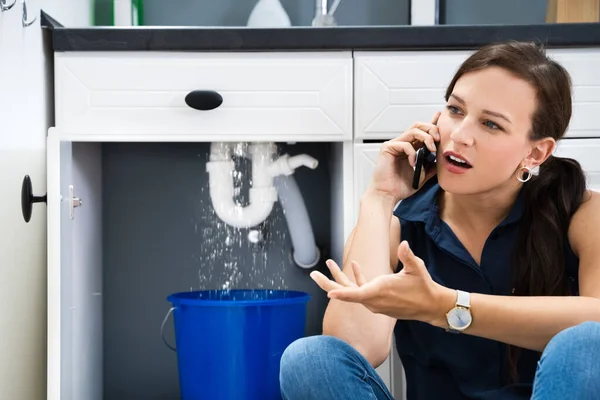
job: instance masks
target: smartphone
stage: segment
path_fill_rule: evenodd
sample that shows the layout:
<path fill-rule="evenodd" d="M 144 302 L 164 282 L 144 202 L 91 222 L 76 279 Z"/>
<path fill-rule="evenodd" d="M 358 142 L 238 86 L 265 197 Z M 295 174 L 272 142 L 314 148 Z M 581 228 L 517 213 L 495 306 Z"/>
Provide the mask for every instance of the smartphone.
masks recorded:
<path fill-rule="evenodd" d="M 420 181 L 422 170 L 430 167 L 434 165 L 436 161 L 436 153 L 432 153 L 425 145 L 416 151 L 416 161 L 412 185 L 413 189 L 418 190 Z"/>

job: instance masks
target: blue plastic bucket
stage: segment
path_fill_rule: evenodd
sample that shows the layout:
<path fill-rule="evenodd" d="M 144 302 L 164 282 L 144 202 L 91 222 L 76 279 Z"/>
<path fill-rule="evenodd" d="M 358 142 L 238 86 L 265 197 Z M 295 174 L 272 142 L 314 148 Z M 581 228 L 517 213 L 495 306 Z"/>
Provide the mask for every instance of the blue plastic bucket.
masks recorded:
<path fill-rule="evenodd" d="M 311 295 L 303 292 L 278 290 L 211 290 L 175 293 L 166 298 L 173 305 L 163 322 L 163 329 L 169 315 L 173 311 L 181 399 L 186 400 L 208 399 L 213 400 L 262 400 L 281 399 L 279 384 L 279 371 L 281 355 L 287 346 L 305 335 L 306 307 Z M 175 349 L 164 340 L 170 348 Z"/>

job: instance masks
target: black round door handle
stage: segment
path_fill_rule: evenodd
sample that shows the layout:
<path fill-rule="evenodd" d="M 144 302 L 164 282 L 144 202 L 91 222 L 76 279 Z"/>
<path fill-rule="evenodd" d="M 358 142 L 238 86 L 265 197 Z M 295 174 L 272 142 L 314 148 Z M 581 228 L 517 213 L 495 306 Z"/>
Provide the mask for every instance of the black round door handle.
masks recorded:
<path fill-rule="evenodd" d="M 21 204 L 23 217 L 25 222 L 29 222 L 31 218 L 33 204 L 41 202 L 47 203 L 47 195 L 39 196 L 34 195 L 33 192 L 32 185 L 30 177 L 26 175 L 23 180 L 22 186 L 21 197 Z"/>
<path fill-rule="evenodd" d="M 219 107 L 223 102 L 223 98 L 218 92 L 209 90 L 196 90 L 186 94 L 185 101 L 188 106 L 197 110 L 205 111 L 215 109 Z"/>

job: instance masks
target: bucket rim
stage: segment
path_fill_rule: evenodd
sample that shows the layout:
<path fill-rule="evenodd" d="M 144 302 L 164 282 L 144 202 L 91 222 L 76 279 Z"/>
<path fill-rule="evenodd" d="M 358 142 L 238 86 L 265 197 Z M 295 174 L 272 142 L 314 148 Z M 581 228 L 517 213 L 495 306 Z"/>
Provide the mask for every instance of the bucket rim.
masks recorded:
<path fill-rule="evenodd" d="M 213 289 L 211 290 L 205 290 L 178 292 L 170 294 L 166 299 L 175 307 L 179 305 L 206 306 L 237 307 L 246 306 L 279 305 L 283 305 L 303 303 L 307 303 L 312 297 L 310 294 L 302 291 L 290 290 L 262 289 Z M 196 297 L 201 293 L 213 293 L 215 292 L 226 292 L 230 293 L 253 292 L 268 292 L 278 294 L 284 293 L 294 295 L 290 297 L 259 299 L 236 300 L 228 299 L 202 299 Z"/>

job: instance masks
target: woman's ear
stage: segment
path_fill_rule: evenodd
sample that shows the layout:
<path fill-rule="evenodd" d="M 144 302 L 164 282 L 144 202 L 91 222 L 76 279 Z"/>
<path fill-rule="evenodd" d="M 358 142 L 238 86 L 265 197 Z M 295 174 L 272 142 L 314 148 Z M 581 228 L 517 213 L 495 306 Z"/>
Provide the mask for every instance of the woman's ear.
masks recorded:
<path fill-rule="evenodd" d="M 553 152 L 555 148 L 556 143 L 554 139 L 550 137 L 546 137 L 548 138 L 541 139 L 533 143 L 533 146 L 524 161 L 524 164 L 532 168 L 536 167 L 542 164 Z"/>

